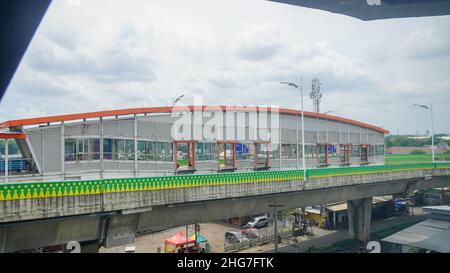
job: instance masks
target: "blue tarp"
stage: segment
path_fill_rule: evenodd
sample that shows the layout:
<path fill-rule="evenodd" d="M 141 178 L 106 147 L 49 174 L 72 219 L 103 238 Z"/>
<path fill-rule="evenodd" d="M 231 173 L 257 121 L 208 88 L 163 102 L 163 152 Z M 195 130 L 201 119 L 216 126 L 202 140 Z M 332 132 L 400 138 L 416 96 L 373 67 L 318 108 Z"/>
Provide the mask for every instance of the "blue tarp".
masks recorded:
<path fill-rule="evenodd" d="M 197 243 L 200 243 L 207 242 L 207 241 L 201 234 L 197 234 Z M 189 240 L 195 240 L 195 235 L 191 235 L 189 238 Z"/>
<path fill-rule="evenodd" d="M 407 203 L 406 201 L 396 201 L 395 204 L 395 208 L 398 209 L 402 209 L 406 207 Z"/>

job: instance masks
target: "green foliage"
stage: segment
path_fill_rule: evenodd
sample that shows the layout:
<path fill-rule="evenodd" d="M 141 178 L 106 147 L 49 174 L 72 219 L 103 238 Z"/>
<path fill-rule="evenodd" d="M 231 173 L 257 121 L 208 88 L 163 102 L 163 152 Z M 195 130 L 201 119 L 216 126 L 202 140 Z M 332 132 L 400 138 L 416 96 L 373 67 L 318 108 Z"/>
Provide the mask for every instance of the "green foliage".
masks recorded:
<path fill-rule="evenodd" d="M 431 142 L 431 137 L 422 139 L 411 138 L 408 136 L 386 136 L 385 139 L 385 144 L 387 148 L 396 146 L 405 147 L 422 147 L 427 145 L 431 145 L 432 141 Z M 449 146 L 450 144 L 450 140 L 444 140 L 442 137 L 446 135 L 444 134 L 436 134 L 435 137 L 435 144 L 443 142 L 448 144 Z"/>
<path fill-rule="evenodd" d="M 348 240 L 339 241 L 329 246 L 316 248 L 318 247 L 313 246 L 308 249 L 307 252 L 312 253 L 333 253 L 345 251 L 345 250 L 357 247 L 362 246 L 362 243 L 360 241 L 353 239 L 346 239 Z"/>
<path fill-rule="evenodd" d="M 410 154 L 427 154 L 425 152 L 421 150 L 416 149 L 412 151 L 411 150 Z"/>
<path fill-rule="evenodd" d="M 408 164 L 432 163 L 432 155 L 430 154 L 426 154 L 419 153 L 415 154 L 386 154 L 385 157 L 385 164 L 387 165 Z M 450 161 L 450 153 L 444 153 L 440 154 L 436 154 L 435 156 L 437 161 L 446 161 L 446 162 Z"/>
<path fill-rule="evenodd" d="M 282 210 L 282 215 L 283 219 L 285 219 L 292 215 L 295 215 L 298 211 L 298 210 L 294 208 L 295 209 L 286 209 Z"/>

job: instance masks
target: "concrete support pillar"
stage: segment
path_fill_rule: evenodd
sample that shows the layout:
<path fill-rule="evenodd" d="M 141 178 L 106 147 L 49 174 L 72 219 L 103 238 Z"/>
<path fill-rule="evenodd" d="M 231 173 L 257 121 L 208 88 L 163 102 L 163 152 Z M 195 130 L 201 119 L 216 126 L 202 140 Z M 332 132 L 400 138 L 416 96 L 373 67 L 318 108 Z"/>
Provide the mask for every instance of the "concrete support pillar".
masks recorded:
<path fill-rule="evenodd" d="M 100 246 L 98 241 L 92 241 L 88 242 L 84 242 L 80 243 L 81 251 L 81 253 L 99 253 Z"/>
<path fill-rule="evenodd" d="M 360 199 L 347 201 L 348 213 L 349 235 L 353 238 L 361 241 L 367 243 L 370 239 L 370 235 L 371 231 L 370 227 L 371 223 L 372 205 L 372 197 Z"/>

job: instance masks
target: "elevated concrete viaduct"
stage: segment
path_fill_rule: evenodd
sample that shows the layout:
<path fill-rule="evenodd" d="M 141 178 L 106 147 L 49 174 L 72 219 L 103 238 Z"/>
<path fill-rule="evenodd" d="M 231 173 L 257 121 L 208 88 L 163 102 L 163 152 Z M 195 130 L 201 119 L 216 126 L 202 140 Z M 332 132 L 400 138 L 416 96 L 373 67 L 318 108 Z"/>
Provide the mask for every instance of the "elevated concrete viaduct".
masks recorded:
<path fill-rule="evenodd" d="M 134 242 L 136 232 L 152 231 L 190 224 L 269 212 L 268 204 L 276 202 L 290 208 L 343 201 L 349 201 L 349 233 L 353 237 L 366 242 L 370 239 L 370 224 L 371 196 L 410 192 L 419 189 L 450 186 L 450 169 L 436 169 L 333 177 L 311 179 L 305 183 L 300 180 L 267 182 L 175 189 L 102 194 L 96 195 L 32 199 L 9 201 L 2 201 L 0 209 L 0 252 L 11 252 L 48 246 L 63 244 L 74 240 L 80 242 L 83 251 L 96 251 L 100 246 L 111 247 Z"/>

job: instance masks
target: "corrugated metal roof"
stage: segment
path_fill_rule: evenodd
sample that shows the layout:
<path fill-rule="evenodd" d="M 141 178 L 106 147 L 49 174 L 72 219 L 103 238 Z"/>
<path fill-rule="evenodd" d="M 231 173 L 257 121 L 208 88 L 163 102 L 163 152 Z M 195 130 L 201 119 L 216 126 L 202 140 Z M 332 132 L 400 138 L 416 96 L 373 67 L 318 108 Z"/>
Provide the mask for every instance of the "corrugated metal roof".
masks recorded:
<path fill-rule="evenodd" d="M 327 205 L 327 209 L 332 211 L 334 212 L 347 210 L 347 203 L 345 202 L 343 203 L 336 204 L 328 206 Z"/>
<path fill-rule="evenodd" d="M 334 212 L 347 210 L 347 202 L 342 202 L 340 203 L 334 203 L 327 205 L 327 209 Z M 385 202 L 391 199 L 380 197 L 373 197 L 372 205 L 373 204 L 375 204 Z"/>
<path fill-rule="evenodd" d="M 440 206 L 431 206 L 423 207 L 423 210 L 429 212 L 433 213 L 444 214 L 446 215 L 450 214 L 450 206 L 446 205 L 442 205 Z"/>
<path fill-rule="evenodd" d="M 381 240 L 384 241 L 404 245 L 437 251 L 439 252 L 450 253 L 450 222 L 442 220 L 434 219 L 428 219 L 408 228 L 394 234 Z"/>

